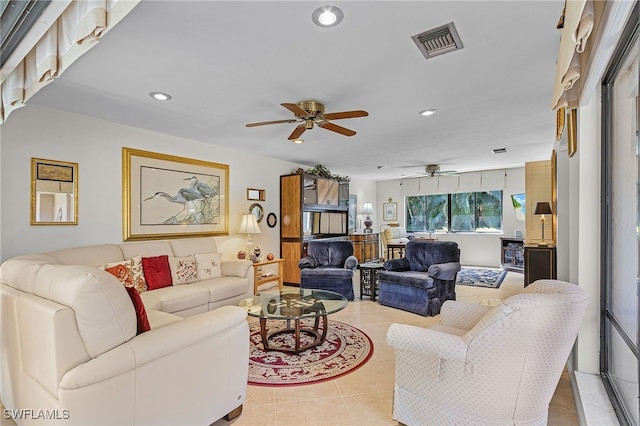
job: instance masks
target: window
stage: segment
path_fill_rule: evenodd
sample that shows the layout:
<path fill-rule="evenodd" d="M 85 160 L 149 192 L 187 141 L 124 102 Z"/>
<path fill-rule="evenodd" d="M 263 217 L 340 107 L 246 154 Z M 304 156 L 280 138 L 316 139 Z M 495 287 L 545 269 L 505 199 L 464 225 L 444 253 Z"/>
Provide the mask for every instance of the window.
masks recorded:
<path fill-rule="evenodd" d="M 448 194 L 440 194 L 421 196 L 406 196 L 406 227 L 409 232 L 425 231 L 438 233 L 443 232 L 498 232 L 502 230 L 502 190 L 491 191 L 471 192 Z"/>

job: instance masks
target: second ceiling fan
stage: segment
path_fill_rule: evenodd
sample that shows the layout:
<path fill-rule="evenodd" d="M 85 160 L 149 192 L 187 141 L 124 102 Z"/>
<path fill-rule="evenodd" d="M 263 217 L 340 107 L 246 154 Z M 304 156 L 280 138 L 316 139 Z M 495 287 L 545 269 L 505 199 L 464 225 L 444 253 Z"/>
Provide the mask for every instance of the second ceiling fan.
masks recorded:
<path fill-rule="evenodd" d="M 329 113 L 325 113 L 325 108 L 323 104 L 316 101 L 311 100 L 295 103 L 281 103 L 282 106 L 286 108 L 294 114 L 296 118 L 252 123 L 246 124 L 246 127 L 253 127 L 265 125 L 284 123 L 301 123 L 293 131 L 288 138 L 290 140 L 297 140 L 307 130 L 312 129 L 314 125 L 347 136 L 352 136 L 357 133 L 352 130 L 333 123 L 329 120 L 363 117 L 368 116 L 368 112 L 361 110 L 346 111 Z"/>

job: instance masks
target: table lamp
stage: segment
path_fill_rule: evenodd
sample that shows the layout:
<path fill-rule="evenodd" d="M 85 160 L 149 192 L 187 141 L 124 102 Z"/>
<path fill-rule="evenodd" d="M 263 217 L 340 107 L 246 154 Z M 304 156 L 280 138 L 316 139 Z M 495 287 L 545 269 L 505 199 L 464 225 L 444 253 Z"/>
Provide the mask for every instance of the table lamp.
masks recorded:
<path fill-rule="evenodd" d="M 374 213 L 372 203 L 364 203 L 364 204 L 363 208 L 361 212 L 362 214 L 366 214 L 367 216 L 364 222 L 365 228 L 363 232 L 366 233 L 372 233 L 373 231 L 371 227 L 373 223 L 373 222 L 370 217 L 370 215 Z"/>
<path fill-rule="evenodd" d="M 247 246 L 247 251 L 250 256 L 253 251 L 253 243 L 252 239 L 251 234 L 257 234 L 262 233 L 258 225 L 256 216 L 251 213 L 242 215 L 241 225 L 237 233 L 247 233 L 247 238 L 246 242 Z"/>
<path fill-rule="evenodd" d="M 549 202 L 537 202 L 533 215 L 541 215 L 540 219 L 542 226 L 542 242 L 537 246 L 546 247 L 544 231 L 545 229 L 545 214 L 552 214 L 551 206 Z"/>

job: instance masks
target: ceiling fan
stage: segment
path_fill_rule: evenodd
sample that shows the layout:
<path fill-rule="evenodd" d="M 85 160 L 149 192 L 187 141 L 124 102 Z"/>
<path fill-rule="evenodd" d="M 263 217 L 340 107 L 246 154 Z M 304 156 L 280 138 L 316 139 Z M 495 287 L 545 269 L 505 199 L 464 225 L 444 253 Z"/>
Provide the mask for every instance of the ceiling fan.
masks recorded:
<path fill-rule="evenodd" d="M 424 165 L 424 171 L 419 172 L 415 172 L 410 175 L 401 175 L 404 177 L 414 177 L 425 176 L 429 177 L 444 176 L 456 176 L 460 173 L 454 170 L 441 170 L 440 166 L 435 164 Z M 404 166 L 407 167 L 416 167 L 414 166 Z M 380 165 L 379 168 L 383 168 Z"/>
<path fill-rule="evenodd" d="M 425 173 L 428 177 L 443 176 L 453 176 L 458 175 L 457 171 L 451 170 L 444 170 L 446 171 L 441 170 L 440 166 L 432 164 L 433 165 L 426 165 L 424 175 Z"/>
<path fill-rule="evenodd" d="M 293 131 L 288 138 L 290 140 L 297 140 L 305 131 L 313 128 L 314 124 L 324 129 L 329 130 L 347 136 L 353 136 L 357 132 L 335 124 L 329 120 L 363 117 L 368 116 L 368 112 L 360 110 L 325 113 L 325 108 L 323 104 L 316 101 L 311 100 L 295 103 L 281 103 L 282 106 L 286 108 L 294 114 L 296 118 L 252 123 L 246 124 L 246 127 L 253 127 L 265 125 L 284 123 L 301 123 Z"/>

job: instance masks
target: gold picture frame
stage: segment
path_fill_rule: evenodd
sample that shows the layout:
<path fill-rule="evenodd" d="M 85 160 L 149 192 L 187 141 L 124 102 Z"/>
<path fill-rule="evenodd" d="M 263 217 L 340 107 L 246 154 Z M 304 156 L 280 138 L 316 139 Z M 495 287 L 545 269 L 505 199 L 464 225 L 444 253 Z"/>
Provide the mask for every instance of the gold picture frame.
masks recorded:
<path fill-rule="evenodd" d="M 265 201 L 266 199 L 265 190 L 263 189 L 247 188 L 247 200 L 260 201 Z"/>
<path fill-rule="evenodd" d="M 37 158 L 31 158 L 31 225 L 77 225 L 78 221 L 78 163 Z"/>
<path fill-rule="evenodd" d="M 123 241 L 220 235 L 228 235 L 229 218 L 229 165 L 123 147 L 122 151 L 123 173 Z"/>
<path fill-rule="evenodd" d="M 578 148 L 577 133 L 577 109 L 571 109 L 567 115 L 567 136 L 568 152 L 568 156 L 571 157 L 576 153 Z"/>
<path fill-rule="evenodd" d="M 565 129 L 565 120 L 566 114 L 565 107 L 560 107 L 556 112 L 556 141 L 560 141 L 560 140 Z"/>
<path fill-rule="evenodd" d="M 397 219 L 397 203 L 395 202 L 390 202 L 386 203 L 383 203 L 383 220 L 386 221 L 396 221 Z"/>

